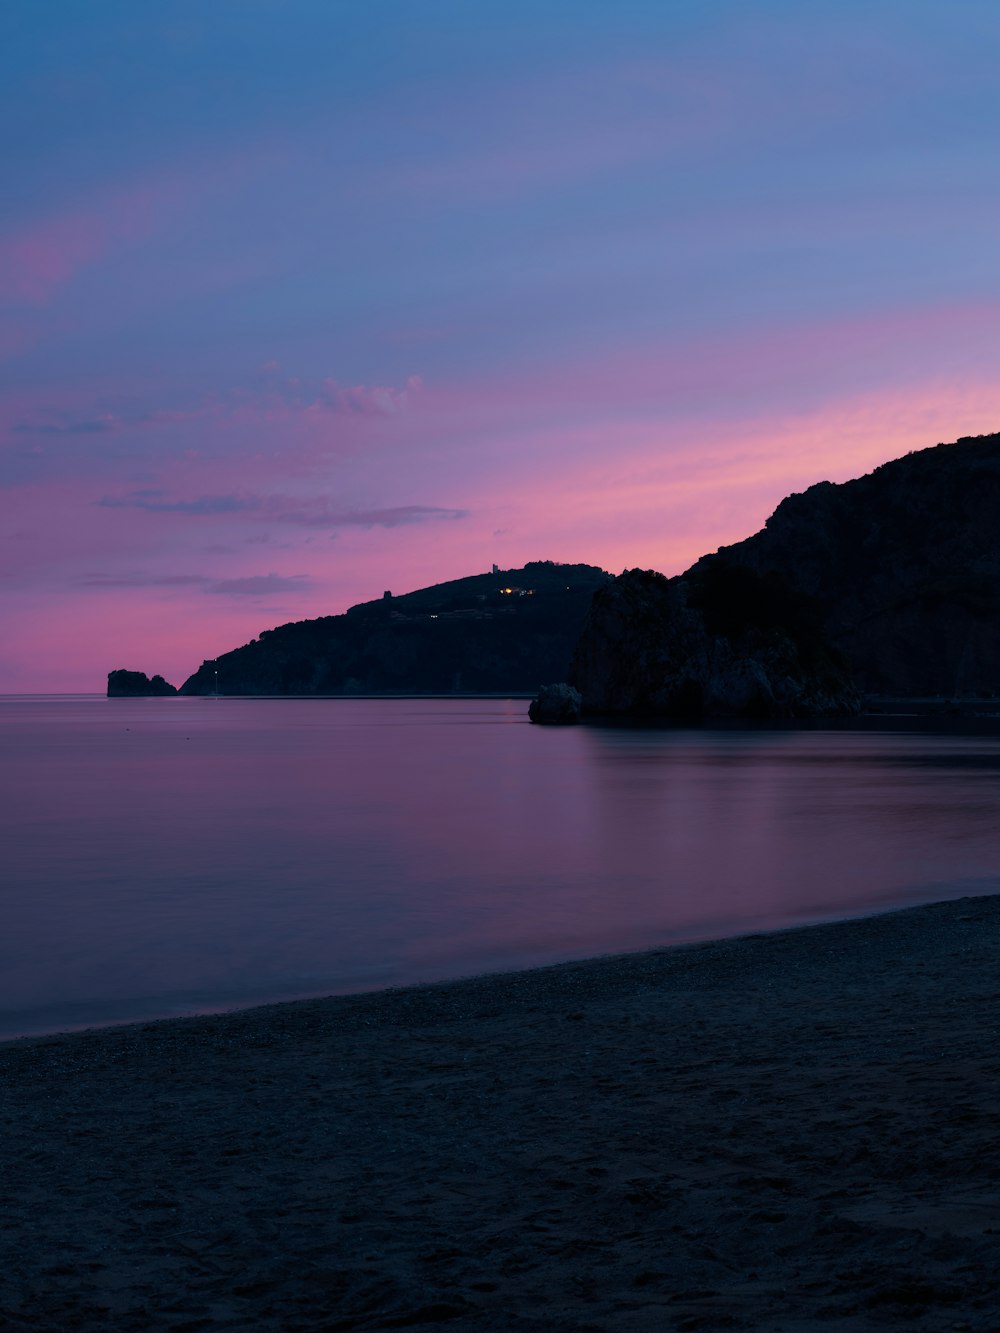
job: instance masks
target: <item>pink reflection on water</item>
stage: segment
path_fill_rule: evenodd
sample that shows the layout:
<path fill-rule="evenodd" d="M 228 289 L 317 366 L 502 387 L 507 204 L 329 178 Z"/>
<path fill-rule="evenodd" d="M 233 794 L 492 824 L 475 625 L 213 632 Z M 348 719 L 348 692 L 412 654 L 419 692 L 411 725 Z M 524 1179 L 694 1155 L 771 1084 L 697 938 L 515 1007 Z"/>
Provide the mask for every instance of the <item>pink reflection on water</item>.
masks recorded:
<path fill-rule="evenodd" d="M 6 1034 L 425 980 L 737 933 L 993 888 L 1000 856 L 995 814 L 1000 793 L 1000 741 L 996 738 L 835 731 L 711 732 L 529 727 L 523 701 L 93 700 L 0 701 L 0 798 L 8 857 L 0 948 L 0 1031 Z"/>

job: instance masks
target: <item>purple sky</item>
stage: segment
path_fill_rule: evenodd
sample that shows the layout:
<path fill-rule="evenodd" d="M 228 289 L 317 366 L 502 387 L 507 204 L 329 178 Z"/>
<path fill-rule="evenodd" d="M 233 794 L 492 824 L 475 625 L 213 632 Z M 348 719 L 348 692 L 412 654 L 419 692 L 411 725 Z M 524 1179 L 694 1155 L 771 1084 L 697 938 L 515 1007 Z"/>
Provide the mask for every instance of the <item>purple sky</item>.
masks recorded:
<path fill-rule="evenodd" d="M 112 667 L 159 671 L 174 681 L 275 623 L 341 611 L 356 601 L 535 558 L 679 571 L 699 555 L 758 529 L 782 496 L 821 479 L 844 480 L 909 449 L 1000 428 L 1000 79 L 1000 8 L 988 2 L 649 3 L 277 0 L 13 1 L 0 11 L 3 189 L 0 199 L 0 691 L 102 690 Z"/>

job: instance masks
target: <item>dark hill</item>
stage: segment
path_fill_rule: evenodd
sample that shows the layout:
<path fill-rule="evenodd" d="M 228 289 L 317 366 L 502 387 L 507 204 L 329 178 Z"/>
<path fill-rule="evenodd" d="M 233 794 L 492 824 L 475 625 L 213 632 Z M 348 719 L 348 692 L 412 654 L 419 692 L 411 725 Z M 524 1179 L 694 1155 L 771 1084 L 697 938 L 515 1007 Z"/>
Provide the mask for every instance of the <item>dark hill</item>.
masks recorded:
<path fill-rule="evenodd" d="M 341 615 L 290 623 L 261 633 L 259 638 L 204 665 L 181 686 L 181 694 L 206 695 L 218 690 L 225 695 L 322 695 L 326 694 L 532 692 L 547 680 L 563 678 L 594 591 L 612 577 L 596 567 L 539 561 L 518 569 L 472 576 L 406 594 L 360 604 Z"/>
<path fill-rule="evenodd" d="M 678 716 L 742 715 L 779 716 L 852 711 L 859 692 L 913 697 L 993 694 L 1000 691 L 1000 435 L 988 435 L 923 450 L 885 464 L 866 476 L 840 485 L 823 482 L 784 500 L 758 534 L 703 558 L 677 579 L 632 570 L 598 594 L 576 651 L 570 679 L 583 694 L 585 711 L 650 713 Z"/>
<path fill-rule="evenodd" d="M 845 656 L 862 691 L 910 696 L 988 694 L 1000 689 L 1000 433 L 941 444 L 887 463 L 866 476 L 840 485 L 824 482 L 782 501 L 762 531 L 743 542 L 700 560 L 691 572 L 697 574 L 729 561 L 765 577 L 781 578 L 802 597 L 810 600 L 831 643 Z"/>

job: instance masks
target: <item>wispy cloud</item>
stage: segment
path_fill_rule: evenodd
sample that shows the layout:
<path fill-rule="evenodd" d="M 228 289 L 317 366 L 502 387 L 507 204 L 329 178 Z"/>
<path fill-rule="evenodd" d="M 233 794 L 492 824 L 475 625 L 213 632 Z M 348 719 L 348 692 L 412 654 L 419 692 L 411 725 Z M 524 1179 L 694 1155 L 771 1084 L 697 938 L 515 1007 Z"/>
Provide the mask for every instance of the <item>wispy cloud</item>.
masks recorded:
<path fill-rule="evenodd" d="M 230 391 L 230 397 L 236 405 L 280 406 L 292 411 L 328 411 L 358 415 L 393 415 L 406 407 L 412 394 L 420 390 L 422 382 L 419 376 L 410 375 L 403 385 L 345 385 L 332 376 L 317 378 L 291 376 L 285 373 L 277 362 L 271 361 L 259 367 L 250 385 Z"/>
<path fill-rule="evenodd" d="M 206 591 L 215 594 L 245 596 L 262 596 L 280 593 L 294 593 L 304 591 L 309 587 L 312 581 L 305 575 L 284 576 L 270 573 L 266 575 L 249 576 L 223 580 L 211 585 Z"/>
<path fill-rule="evenodd" d="M 91 417 L 85 416 L 76 418 L 68 417 L 62 420 L 52 419 L 32 421 L 21 421 L 14 423 L 11 429 L 13 433 L 33 435 L 81 435 L 101 433 L 114 429 L 113 422 L 108 416 Z"/>
<path fill-rule="evenodd" d="M 355 527 L 366 528 L 394 528 L 417 523 L 460 520 L 469 516 L 469 510 L 427 505 L 409 505 L 379 508 L 352 509 L 334 505 L 328 498 L 228 494 L 179 499 L 165 497 L 160 491 L 131 491 L 123 496 L 105 496 L 95 503 L 106 508 L 130 508 L 155 513 L 203 516 L 210 515 L 245 514 L 269 521 L 313 528 L 330 529 Z"/>
<path fill-rule="evenodd" d="M 197 515 L 216 515 L 260 510 L 263 503 L 259 497 L 241 497 L 234 495 L 203 496 L 188 500 L 174 500 L 162 498 L 160 492 L 134 491 L 124 496 L 104 496 L 97 503 L 103 508 L 133 508 L 155 513 L 171 513 Z"/>
<path fill-rule="evenodd" d="M 361 510 L 312 510 L 289 511 L 280 516 L 284 521 L 299 523 L 305 526 L 338 528 L 351 527 L 371 528 L 375 527 L 392 528 L 428 522 L 461 520 L 469 516 L 469 511 L 464 509 L 419 505 L 409 505 Z"/>
<path fill-rule="evenodd" d="M 108 434 L 145 427 L 176 425 L 225 414 L 226 408 L 220 403 L 207 401 L 199 405 L 185 409 L 147 409 L 124 407 L 113 410 L 85 411 L 80 413 L 46 410 L 34 417 L 21 419 L 11 426 L 12 433 L 34 436 L 62 436 Z"/>
<path fill-rule="evenodd" d="M 172 588 L 194 587 L 212 582 L 207 576 L 195 574 L 159 575 L 143 574 L 128 574 L 116 575 L 92 574 L 79 579 L 76 586 L 97 589 L 115 589 L 153 587 Z"/>
<path fill-rule="evenodd" d="M 391 417 L 404 411 L 423 384 L 418 376 L 411 376 L 401 385 L 343 384 L 334 377 L 310 378 L 285 375 L 273 361 L 263 366 L 243 383 L 229 386 L 174 405 L 141 403 L 136 401 L 101 404 L 81 411 L 43 410 L 14 422 L 11 432 L 31 436 L 65 436 L 109 434 L 215 419 L 271 418 L 307 414 L 320 417 L 325 414 L 358 417 Z"/>
<path fill-rule="evenodd" d="M 304 591 L 314 582 L 307 574 L 283 575 L 272 572 L 262 575 L 253 575 L 219 579 L 203 574 L 156 574 L 137 572 L 121 574 L 91 573 L 79 579 L 75 586 L 93 590 L 158 589 L 199 589 L 208 594 L 244 596 L 263 596 L 278 593 L 292 593 Z"/>

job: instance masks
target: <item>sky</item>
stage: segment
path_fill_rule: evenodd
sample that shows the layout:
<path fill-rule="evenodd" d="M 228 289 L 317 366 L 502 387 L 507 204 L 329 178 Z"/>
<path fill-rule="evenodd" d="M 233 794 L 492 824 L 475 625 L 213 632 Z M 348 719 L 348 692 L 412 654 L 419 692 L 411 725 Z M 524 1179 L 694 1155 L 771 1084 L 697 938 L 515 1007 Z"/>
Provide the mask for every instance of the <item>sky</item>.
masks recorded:
<path fill-rule="evenodd" d="M 357 602 L 536 558 L 679 573 L 702 554 L 756 532 L 785 495 L 821 480 L 843 481 L 914 448 L 1000 429 L 1000 9 L 993 0 L 737 0 L 365 0 L 7 0 L 0 20 L 0 692 L 104 691 L 108 670 L 125 667 L 181 682 L 203 662 L 282 622 L 338 613 Z"/>

